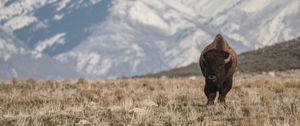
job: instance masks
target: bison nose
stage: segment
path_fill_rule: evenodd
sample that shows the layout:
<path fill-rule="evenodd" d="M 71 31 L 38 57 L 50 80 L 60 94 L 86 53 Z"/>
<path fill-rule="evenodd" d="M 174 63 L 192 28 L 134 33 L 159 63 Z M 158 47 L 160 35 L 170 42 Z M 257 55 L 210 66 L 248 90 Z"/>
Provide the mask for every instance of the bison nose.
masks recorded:
<path fill-rule="evenodd" d="M 213 81 L 211 82 L 215 82 L 217 79 L 218 78 L 214 75 L 208 75 L 208 80 Z"/>

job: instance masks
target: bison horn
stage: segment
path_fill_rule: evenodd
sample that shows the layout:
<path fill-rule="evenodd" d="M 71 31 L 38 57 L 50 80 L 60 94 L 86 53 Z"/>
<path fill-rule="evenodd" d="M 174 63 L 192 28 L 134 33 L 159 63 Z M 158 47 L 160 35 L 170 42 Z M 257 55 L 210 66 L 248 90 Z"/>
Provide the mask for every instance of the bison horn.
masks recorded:
<path fill-rule="evenodd" d="M 226 64 L 227 63 L 231 60 L 231 59 L 230 55 L 224 60 Z"/>

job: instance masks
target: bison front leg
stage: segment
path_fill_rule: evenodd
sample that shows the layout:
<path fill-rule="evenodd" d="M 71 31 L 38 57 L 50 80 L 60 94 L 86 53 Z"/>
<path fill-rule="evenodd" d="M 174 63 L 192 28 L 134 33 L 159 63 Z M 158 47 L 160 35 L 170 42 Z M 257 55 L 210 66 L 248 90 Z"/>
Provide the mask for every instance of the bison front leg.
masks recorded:
<path fill-rule="evenodd" d="M 204 89 L 205 95 L 206 95 L 208 100 L 207 105 L 213 105 L 214 104 L 214 100 L 215 100 L 217 94 L 217 90 L 214 89 L 215 87 L 211 85 L 207 84 L 206 84 Z"/>
<path fill-rule="evenodd" d="M 224 83 L 223 82 L 223 86 L 222 89 L 219 89 L 219 93 L 218 102 L 224 104 L 225 104 L 225 98 L 227 94 L 230 90 L 232 87 L 232 81 L 233 83 L 232 78 L 231 76 L 230 78 L 226 79 Z"/>

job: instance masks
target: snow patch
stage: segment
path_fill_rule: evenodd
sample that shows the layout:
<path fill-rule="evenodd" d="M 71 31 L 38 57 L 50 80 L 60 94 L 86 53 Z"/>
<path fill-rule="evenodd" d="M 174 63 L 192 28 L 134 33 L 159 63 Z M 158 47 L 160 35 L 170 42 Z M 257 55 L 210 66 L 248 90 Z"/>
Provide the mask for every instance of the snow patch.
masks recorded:
<path fill-rule="evenodd" d="M 64 16 L 63 14 L 57 14 L 55 15 L 54 15 L 53 19 L 57 21 L 62 19 Z"/>
<path fill-rule="evenodd" d="M 274 1 L 272 0 L 247 0 L 241 7 L 241 9 L 245 11 L 245 12 L 252 13 L 261 11 L 263 9 L 272 2 Z"/>
<path fill-rule="evenodd" d="M 13 54 L 17 53 L 17 49 L 13 44 L 3 41 L 5 40 L 0 39 L 0 49 L 3 50 L 8 51 L 6 52 L 15 53 Z"/>
<path fill-rule="evenodd" d="M 9 60 L 11 57 L 11 55 L 17 54 L 18 52 L 17 48 L 12 44 L 11 44 L 7 42 L 6 42 L 0 38 L 0 58 L 3 58 L 5 62 Z"/>
<path fill-rule="evenodd" d="M 20 16 L 24 16 L 33 10 L 40 7 L 44 5 L 48 2 L 50 3 L 54 1 L 37 0 L 21 0 L 23 1 L 15 2 L 7 7 L 0 8 L 0 21 L 6 20 L 11 18 L 13 17 L 18 18 Z M 18 20 L 21 22 L 24 20 Z M 1 3 L 4 1 L 0 1 Z M 7 2 L 6 0 L 5 2 Z"/>
<path fill-rule="evenodd" d="M 300 6 L 300 1 L 294 1 L 290 3 L 284 10 L 280 15 L 284 16 L 285 15 L 292 15 L 297 14 L 297 13 L 300 9 L 299 10 Z"/>
<path fill-rule="evenodd" d="M 163 3 L 168 5 L 172 8 L 179 12 L 185 14 L 183 15 L 188 15 L 192 17 L 193 17 L 197 16 L 195 12 L 196 11 L 190 8 L 191 7 L 184 5 L 186 4 L 182 4 L 184 3 L 182 2 L 171 0 L 163 0 Z"/>
<path fill-rule="evenodd" d="M 93 4 L 93 5 L 98 3 L 102 1 L 103 0 L 90 0 L 91 4 Z"/>
<path fill-rule="evenodd" d="M 169 25 L 155 12 L 146 5 L 144 3 L 140 2 L 135 2 L 132 8 L 129 10 L 130 16 L 133 20 L 139 21 L 141 23 L 155 27 L 156 27 L 162 30 L 167 30 L 169 29 Z"/>
<path fill-rule="evenodd" d="M 34 57 L 35 58 L 37 59 L 42 58 L 43 54 L 42 53 L 35 50 L 33 51 L 31 51 L 31 53 Z"/>
<path fill-rule="evenodd" d="M 70 53 L 66 55 L 60 55 L 56 58 L 59 60 L 63 62 L 66 62 L 68 58 L 73 57 L 78 60 L 75 62 L 77 62 L 76 67 L 78 71 L 84 71 L 87 73 L 91 73 L 97 75 L 103 75 L 107 74 L 108 70 L 112 67 L 112 63 L 111 60 L 105 59 L 106 58 L 101 58 L 101 55 L 97 53 L 93 52 L 87 54 L 79 53 Z"/>
<path fill-rule="evenodd" d="M 4 28 L 7 29 L 9 29 L 13 31 L 20 29 L 33 23 L 37 21 L 36 17 L 30 16 L 17 16 L 19 17 L 15 17 L 10 20 L 4 24 Z"/>
<path fill-rule="evenodd" d="M 53 36 L 49 38 L 48 38 L 45 40 L 38 42 L 36 46 L 35 45 L 35 50 L 39 52 L 43 52 L 46 49 L 54 45 L 55 44 L 64 44 L 65 42 L 65 37 L 66 33 L 64 32 L 62 33 L 60 33 Z"/>
<path fill-rule="evenodd" d="M 69 4 L 71 0 L 62 0 L 57 4 L 58 6 L 56 9 L 56 11 L 60 11 L 65 8 L 67 4 Z"/>
<path fill-rule="evenodd" d="M 40 29 L 44 29 L 48 27 L 47 23 L 48 25 L 48 22 L 46 21 L 41 21 L 37 22 L 33 28 L 33 31 L 36 31 Z"/>

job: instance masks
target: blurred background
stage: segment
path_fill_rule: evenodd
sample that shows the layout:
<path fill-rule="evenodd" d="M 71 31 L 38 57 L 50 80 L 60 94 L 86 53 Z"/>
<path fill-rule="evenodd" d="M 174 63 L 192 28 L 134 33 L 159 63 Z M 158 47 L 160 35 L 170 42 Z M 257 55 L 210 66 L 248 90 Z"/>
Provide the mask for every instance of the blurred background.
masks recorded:
<path fill-rule="evenodd" d="M 300 69 L 300 37 L 300 0 L 294 0 L 197 0 L 70 0 L 0 0 L 0 79 L 5 80 L 14 77 L 21 79 L 35 78 L 42 79 L 75 79 L 81 77 L 93 79 L 102 79 L 149 74 L 187 66 L 190 70 L 199 71 L 196 66 L 198 59 L 203 48 L 212 41 L 216 34 L 221 33 L 235 50 L 240 54 L 240 71 L 252 71 L 254 67 L 261 71 L 266 70 Z M 286 66 L 281 66 L 287 62 L 291 62 Z M 267 62 L 259 63 L 267 59 Z M 273 68 L 271 64 L 277 64 Z"/>

